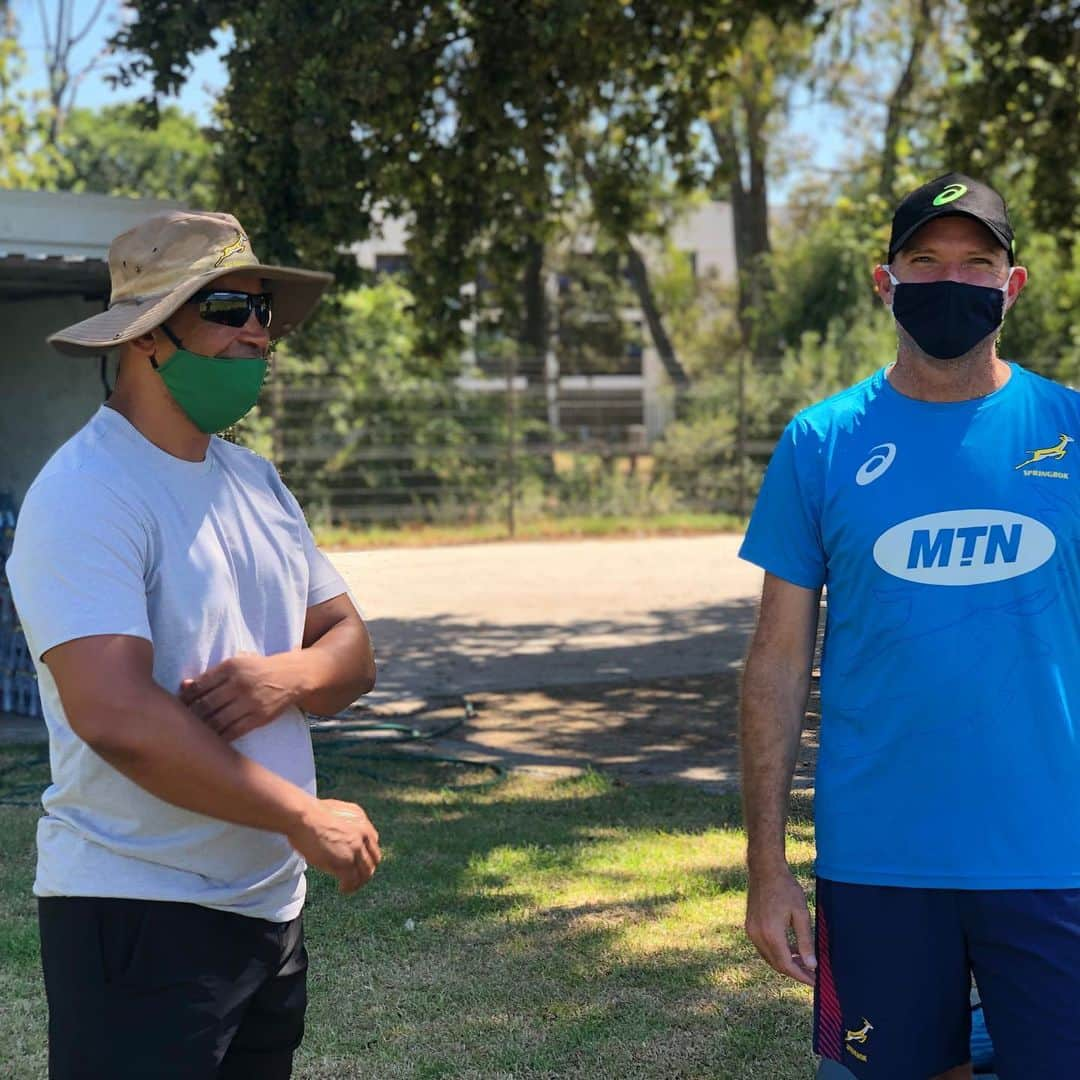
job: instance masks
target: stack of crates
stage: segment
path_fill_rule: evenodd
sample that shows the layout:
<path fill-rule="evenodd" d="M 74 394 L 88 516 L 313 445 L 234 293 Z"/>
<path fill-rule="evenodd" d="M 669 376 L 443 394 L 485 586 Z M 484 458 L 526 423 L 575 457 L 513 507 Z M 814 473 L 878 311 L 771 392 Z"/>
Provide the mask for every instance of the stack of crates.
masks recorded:
<path fill-rule="evenodd" d="M 0 711 L 30 716 L 43 716 L 36 675 L 24 635 L 18 623 L 6 574 L 6 561 L 11 552 L 16 522 L 16 506 L 13 497 L 7 493 L 0 492 Z"/>

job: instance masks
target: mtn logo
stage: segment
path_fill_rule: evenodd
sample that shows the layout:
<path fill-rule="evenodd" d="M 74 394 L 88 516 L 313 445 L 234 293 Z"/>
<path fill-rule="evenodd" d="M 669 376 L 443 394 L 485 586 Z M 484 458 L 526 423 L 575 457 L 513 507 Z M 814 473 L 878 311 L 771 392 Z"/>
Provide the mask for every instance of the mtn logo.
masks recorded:
<path fill-rule="evenodd" d="M 891 527 L 874 544 L 873 556 L 877 565 L 891 575 L 909 581 L 932 585 L 962 586 L 1000 581 L 1030 573 L 1048 561 L 1056 549 L 1056 540 L 1049 528 L 1032 518 L 1001 510 L 974 509 L 947 511 L 913 518 Z"/>

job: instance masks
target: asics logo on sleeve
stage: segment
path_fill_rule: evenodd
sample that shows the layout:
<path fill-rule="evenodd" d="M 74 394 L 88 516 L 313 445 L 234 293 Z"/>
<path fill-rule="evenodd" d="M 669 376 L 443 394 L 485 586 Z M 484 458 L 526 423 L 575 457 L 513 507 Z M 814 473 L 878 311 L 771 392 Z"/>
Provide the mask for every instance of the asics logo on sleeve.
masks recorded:
<path fill-rule="evenodd" d="M 861 486 L 866 486 L 882 476 L 891 466 L 896 456 L 896 445 L 892 443 L 884 443 L 872 448 L 871 455 L 858 470 L 855 477 L 856 483 Z"/>

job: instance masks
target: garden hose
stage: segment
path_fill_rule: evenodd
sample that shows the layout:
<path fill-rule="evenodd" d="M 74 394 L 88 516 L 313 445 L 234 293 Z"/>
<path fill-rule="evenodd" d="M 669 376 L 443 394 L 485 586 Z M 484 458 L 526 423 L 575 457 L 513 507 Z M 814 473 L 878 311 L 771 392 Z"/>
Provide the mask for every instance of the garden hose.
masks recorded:
<path fill-rule="evenodd" d="M 330 751 L 352 760 L 404 763 L 432 763 L 492 771 L 498 777 L 505 773 L 503 766 L 493 762 L 393 749 L 394 745 L 427 743 L 441 738 L 458 729 L 475 715 L 475 706 L 463 695 L 455 698 L 426 701 L 404 716 L 405 722 L 458 703 L 462 713 L 449 722 L 437 727 L 425 729 L 410 723 L 376 718 L 363 718 L 360 714 L 370 710 L 368 706 L 353 706 L 333 716 L 309 713 L 313 742 L 318 751 Z M 407 783 L 365 770 L 351 770 L 357 774 L 384 783 Z M 363 746 L 365 741 L 391 746 L 387 751 L 373 752 Z M 377 736 L 376 740 L 365 740 L 363 736 Z"/>

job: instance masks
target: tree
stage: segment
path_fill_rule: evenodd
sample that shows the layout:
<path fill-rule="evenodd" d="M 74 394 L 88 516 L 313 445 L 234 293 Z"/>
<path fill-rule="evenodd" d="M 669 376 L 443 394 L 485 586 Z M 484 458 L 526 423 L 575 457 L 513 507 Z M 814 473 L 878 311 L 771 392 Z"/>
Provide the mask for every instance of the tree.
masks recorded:
<path fill-rule="evenodd" d="M 75 0 L 54 0 L 55 5 L 51 13 L 45 0 L 39 0 L 38 7 L 41 22 L 48 82 L 46 94 L 50 105 L 45 135 L 49 146 L 57 145 L 69 113 L 74 106 L 79 86 L 83 80 L 98 64 L 106 53 L 107 49 L 101 51 L 87 64 L 75 71 L 72 65 L 72 52 L 87 36 L 103 14 L 106 0 L 97 0 L 94 7 L 79 29 L 75 28 Z"/>
<path fill-rule="evenodd" d="M 25 55 L 18 41 L 16 20 L 8 4 L 0 0 L 0 187 L 22 188 L 46 186 L 55 175 L 58 164 L 57 155 L 47 139 L 48 113 L 41 95 L 21 89 L 20 84 L 25 68 Z"/>
<path fill-rule="evenodd" d="M 384 280 L 375 285 L 339 295 L 335 310 L 321 312 L 274 351 L 271 374 L 257 411 L 236 426 L 237 439 L 272 458 L 298 497 L 324 525 L 339 520 L 378 520 L 389 509 L 401 518 L 452 512 L 455 500 L 467 506 L 497 499 L 501 454 L 472 453 L 477 443 L 499 449 L 505 438 L 500 400 L 464 393 L 453 380 L 439 379 L 438 363 L 419 349 L 420 334 L 410 294 L 397 280 Z"/>
<path fill-rule="evenodd" d="M 666 326 L 664 314 L 657 301 L 648 265 L 639 245 L 641 240 L 651 241 L 654 247 L 664 243 L 678 214 L 688 208 L 683 188 L 687 186 L 686 178 L 669 178 L 667 157 L 642 137 L 641 122 L 648 108 L 635 98 L 634 90 L 626 86 L 621 95 L 632 103 L 630 108 L 609 111 L 602 125 L 592 124 L 589 130 L 572 135 L 568 145 L 572 156 L 571 169 L 579 169 L 586 184 L 590 217 L 602 240 L 611 243 L 619 253 L 657 353 L 670 379 L 677 385 L 685 384 L 688 378 Z"/>
<path fill-rule="evenodd" d="M 1025 177 L 1033 225 L 1054 233 L 1062 249 L 1071 250 L 1080 224 L 1080 127 L 1075 120 L 1080 112 L 1080 4 L 1075 0 L 1029 0 L 1021 5 L 1006 0 L 967 0 L 969 54 L 955 74 L 955 100 L 949 131 L 949 142 L 970 172 L 994 177 L 1003 188 L 1015 187 Z"/>
<path fill-rule="evenodd" d="M 315 1 L 304 5 L 272 0 L 254 6 L 235 0 L 218 0 L 198 5 L 135 0 L 132 21 L 115 40 L 137 57 L 120 74 L 124 79 L 149 70 L 158 96 L 182 84 L 192 53 L 211 44 L 213 29 L 228 23 L 236 41 L 226 60 L 230 76 L 224 102 L 223 172 L 229 203 L 237 207 L 269 256 L 335 266 L 347 281 L 357 275 L 346 248 L 369 233 L 378 213 L 404 213 L 410 217 L 412 279 L 424 333 L 433 343 L 457 339 L 463 316 L 461 286 L 485 267 L 502 290 L 502 309 L 520 306 L 526 272 L 534 279 L 540 248 L 549 243 L 571 193 L 555 183 L 567 137 L 609 107 L 611 90 L 633 84 L 641 99 L 656 106 L 644 141 L 661 142 L 674 160 L 687 154 L 694 137 L 684 103 L 669 100 L 669 66 L 693 44 L 699 54 L 720 57 L 737 44 L 755 13 L 809 12 L 810 0 L 778 0 L 749 6 L 730 0 L 640 0 L 634 4 L 597 0 L 548 0 L 544 4 L 494 3 L 490 0 Z M 538 323 L 535 287 L 524 323 Z"/>
<path fill-rule="evenodd" d="M 59 142 L 64 164 L 57 186 L 73 191 L 89 191 L 110 195 L 179 200 L 195 208 L 214 209 L 219 205 L 220 180 L 217 143 L 210 133 L 201 130 L 195 120 L 173 105 L 161 110 L 152 129 L 145 126 L 144 111 L 137 104 L 107 106 L 99 110 L 77 109 L 71 111 Z"/>
<path fill-rule="evenodd" d="M 760 319 L 770 282 L 768 256 L 770 252 L 767 160 L 770 128 L 792 77 L 809 65 L 811 32 L 804 24 L 779 26 L 763 16 L 756 19 L 738 49 L 733 52 L 723 77 L 712 89 L 707 117 L 717 160 L 713 176 L 714 189 L 726 193 L 732 205 L 738 278 L 738 316 L 744 345 L 759 355 L 772 351 Z"/>

